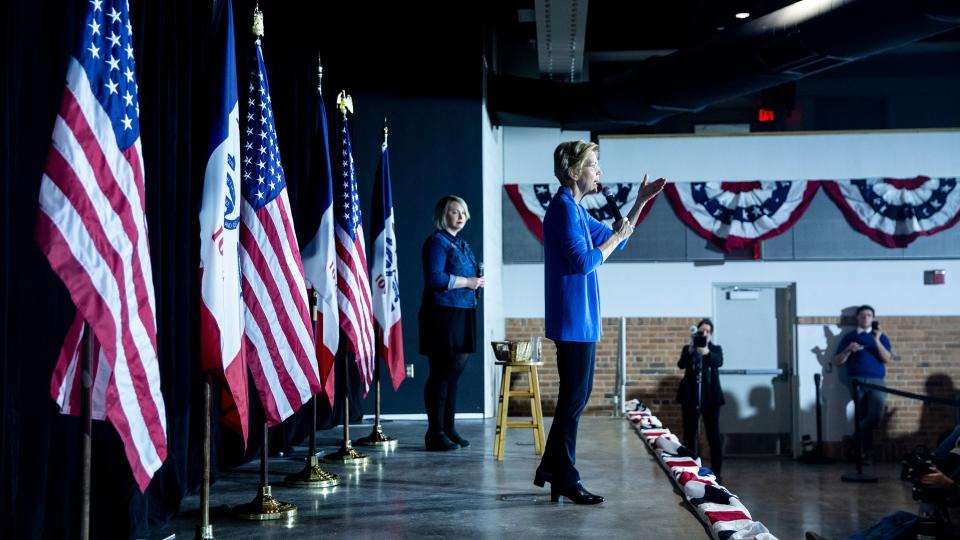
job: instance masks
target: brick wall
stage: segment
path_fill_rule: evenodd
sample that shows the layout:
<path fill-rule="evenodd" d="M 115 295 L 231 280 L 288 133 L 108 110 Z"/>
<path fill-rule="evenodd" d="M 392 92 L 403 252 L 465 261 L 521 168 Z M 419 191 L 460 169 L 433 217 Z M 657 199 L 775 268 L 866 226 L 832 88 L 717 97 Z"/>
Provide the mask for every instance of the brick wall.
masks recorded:
<path fill-rule="evenodd" d="M 894 346 L 895 362 L 888 367 L 887 386 L 919 394 L 953 397 L 960 391 L 960 317 L 884 317 L 880 320 Z M 628 318 L 626 327 L 627 341 L 627 379 L 638 383 L 627 388 L 627 399 L 638 398 L 649 404 L 665 424 L 679 434 L 682 430 L 679 405 L 673 401 L 682 373 L 676 366 L 680 349 L 689 340 L 689 329 L 700 317 L 683 318 Z M 888 417 L 877 436 L 878 459 L 895 459 L 918 443 L 932 444 L 939 433 L 956 424 L 956 410 L 950 407 L 938 405 L 925 405 L 918 401 L 891 395 L 887 399 Z M 603 321 L 603 337 L 598 345 L 594 386 L 585 415 L 610 415 L 613 403 L 603 395 L 614 391 L 619 337 L 619 319 L 606 317 Z M 558 388 L 555 346 L 546 339 L 543 346 L 543 365 L 540 375 L 544 415 L 553 415 Z M 543 318 L 511 319 L 506 320 L 506 339 L 527 340 L 532 336 L 543 335 Z M 832 324 L 851 325 L 853 321 L 834 316 L 798 318 L 798 324 Z M 526 415 L 530 409 L 525 404 L 511 406 L 511 414 Z M 829 444 L 827 450 L 838 455 L 843 450 L 840 444 Z M 512 387 L 526 387 L 525 377 L 516 377 Z"/>

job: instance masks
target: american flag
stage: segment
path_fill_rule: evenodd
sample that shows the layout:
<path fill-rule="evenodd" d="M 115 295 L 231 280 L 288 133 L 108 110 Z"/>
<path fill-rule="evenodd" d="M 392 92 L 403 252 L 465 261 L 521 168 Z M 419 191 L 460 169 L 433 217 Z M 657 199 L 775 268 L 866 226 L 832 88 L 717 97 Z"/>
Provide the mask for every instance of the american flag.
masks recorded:
<path fill-rule="evenodd" d="M 385 361 L 389 369 L 394 390 L 398 389 L 405 377 L 397 254 L 397 247 L 392 198 L 392 191 L 386 128 L 384 139 L 381 149 L 381 156 L 376 177 L 378 181 L 375 187 L 373 201 L 372 229 L 374 236 L 372 259 L 373 293 L 372 299 L 376 334 L 377 351 Z"/>
<path fill-rule="evenodd" d="M 348 338 L 355 354 L 365 393 L 369 390 L 373 375 L 375 356 L 369 278 L 359 199 L 347 116 L 344 111 L 340 134 L 340 178 L 337 184 L 335 233 L 336 241 L 338 279 L 337 284 L 341 327 Z"/>
<path fill-rule="evenodd" d="M 35 239 L 69 292 L 78 310 L 77 318 L 65 342 L 51 382 L 51 393 L 65 414 L 78 414 L 80 380 L 78 368 L 81 318 L 92 327 L 99 349 L 95 353 L 95 389 L 91 406 L 97 416 L 109 419 L 121 438 L 134 476 L 142 492 L 166 457 L 166 424 L 157 356 L 155 304 L 145 211 L 145 197 L 132 31 L 126 0 L 89 0 L 78 47 L 69 61 L 64 91 L 41 184 Z"/>
<path fill-rule="evenodd" d="M 334 236 L 334 212 L 332 178 L 328 134 L 328 125 L 322 93 L 318 82 L 317 101 L 316 135 L 319 139 L 315 149 L 313 178 L 319 183 L 316 211 L 320 216 L 320 224 L 314 237 L 301 251 L 306 279 L 318 296 L 316 338 L 316 354 L 325 393 L 332 407 L 335 395 L 334 359 L 339 346 L 339 318 L 337 298 L 337 263 Z"/>
<path fill-rule="evenodd" d="M 240 179 L 238 168 L 240 156 L 239 111 L 232 9 L 231 0 L 224 0 L 217 7 L 218 44 L 223 63 L 216 71 L 213 83 L 217 91 L 213 105 L 210 148 L 205 174 L 200 216 L 201 299 L 200 308 L 201 336 L 201 363 L 203 368 L 225 382 L 224 401 L 227 406 L 221 417 L 224 423 L 240 432 L 246 444 L 248 429 L 248 383 L 242 343 L 244 317 L 239 265 Z"/>
<path fill-rule="evenodd" d="M 276 425 L 294 413 L 321 389 L 314 348 L 304 275 L 295 234 L 277 140 L 270 94 L 259 36 L 254 43 L 255 69 L 251 72 L 245 129 L 245 142 L 242 149 L 242 192 L 240 240 L 241 246 L 242 291 L 245 308 L 245 355 L 270 425 Z"/>

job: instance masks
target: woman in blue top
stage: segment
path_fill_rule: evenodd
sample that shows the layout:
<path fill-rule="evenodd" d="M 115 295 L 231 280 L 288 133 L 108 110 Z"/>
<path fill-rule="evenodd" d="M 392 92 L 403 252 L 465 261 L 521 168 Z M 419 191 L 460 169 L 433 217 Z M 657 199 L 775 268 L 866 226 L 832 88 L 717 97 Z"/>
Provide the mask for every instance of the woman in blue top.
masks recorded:
<path fill-rule="evenodd" d="M 585 408 L 592 389 L 596 343 L 601 337 L 599 290 L 596 269 L 617 249 L 623 247 L 631 234 L 645 203 L 662 190 L 666 180 L 661 179 L 649 184 L 645 175 L 634 204 L 626 217 L 615 223 L 612 230 L 589 215 L 579 203 L 585 194 L 597 191 L 600 174 L 596 144 L 580 141 L 560 143 L 554 153 L 554 174 L 562 185 L 548 207 L 543 224 L 543 234 L 545 265 L 545 335 L 556 343 L 560 384 L 555 413 L 541 463 L 537 470 L 534 483 L 541 487 L 547 482 L 551 482 L 551 499 L 556 503 L 561 495 L 578 504 L 598 504 L 604 499 L 584 489 L 575 465 L 576 438 L 579 418 Z"/>
<path fill-rule="evenodd" d="M 476 352 L 476 307 L 480 289 L 486 282 L 481 276 L 480 267 L 468 243 L 458 236 L 470 217 L 466 202 L 459 197 L 450 195 L 440 199 L 435 208 L 434 221 L 437 230 L 427 238 L 423 246 L 422 260 L 425 283 L 419 317 L 419 335 L 420 353 L 428 357 L 431 372 L 423 390 L 429 425 L 424 439 L 427 450 L 453 450 L 470 444 L 457 433 L 454 425 L 458 380 L 463 371 L 470 353 Z"/>

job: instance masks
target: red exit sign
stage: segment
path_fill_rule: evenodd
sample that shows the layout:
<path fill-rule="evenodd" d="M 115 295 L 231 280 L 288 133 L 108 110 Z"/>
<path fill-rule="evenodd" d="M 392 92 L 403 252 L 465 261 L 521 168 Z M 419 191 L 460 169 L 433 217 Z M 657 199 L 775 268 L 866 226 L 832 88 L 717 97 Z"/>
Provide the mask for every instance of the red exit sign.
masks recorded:
<path fill-rule="evenodd" d="M 775 111 L 769 109 L 759 108 L 758 111 L 758 121 L 764 123 L 771 122 L 775 122 Z"/>

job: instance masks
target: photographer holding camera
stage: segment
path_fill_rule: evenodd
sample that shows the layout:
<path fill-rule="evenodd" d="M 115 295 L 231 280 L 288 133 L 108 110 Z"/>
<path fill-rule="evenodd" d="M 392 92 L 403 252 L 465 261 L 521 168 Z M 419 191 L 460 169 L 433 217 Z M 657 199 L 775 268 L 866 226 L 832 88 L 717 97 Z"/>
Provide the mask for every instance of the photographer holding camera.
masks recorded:
<path fill-rule="evenodd" d="M 960 505 L 960 440 L 960 424 L 947 437 L 942 440 L 934 453 L 929 457 L 919 453 L 906 454 L 903 463 L 903 478 L 913 482 L 913 499 L 920 502 L 920 515 L 899 511 L 886 515 L 871 526 L 847 536 L 845 540 L 887 540 L 948 539 L 960 538 L 960 517 L 957 510 Z M 827 540 L 823 535 L 807 531 L 804 540 Z"/>
<path fill-rule="evenodd" d="M 723 365 L 723 353 L 721 347 L 710 341 L 715 327 L 711 319 L 705 318 L 698 323 L 692 334 L 691 343 L 683 347 L 677 368 L 686 370 L 677 392 L 677 401 L 681 404 L 683 423 L 683 443 L 695 453 L 700 453 L 697 449 L 700 418 L 702 416 L 710 449 L 710 467 L 717 476 L 721 476 L 722 460 L 722 452 L 719 428 L 719 409 L 725 402 L 719 379 L 718 369 Z"/>

